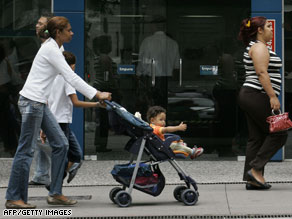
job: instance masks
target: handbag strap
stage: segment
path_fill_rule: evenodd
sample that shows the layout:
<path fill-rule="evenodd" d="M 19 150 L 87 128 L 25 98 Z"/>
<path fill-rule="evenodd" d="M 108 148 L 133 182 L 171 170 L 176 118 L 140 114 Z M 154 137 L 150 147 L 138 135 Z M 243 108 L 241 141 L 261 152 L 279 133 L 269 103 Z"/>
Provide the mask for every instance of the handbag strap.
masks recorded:
<path fill-rule="evenodd" d="M 279 109 L 280 110 L 276 110 L 280 113 L 276 114 L 275 113 L 274 109 L 272 109 L 272 115 L 279 115 L 281 114 L 281 110 Z"/>

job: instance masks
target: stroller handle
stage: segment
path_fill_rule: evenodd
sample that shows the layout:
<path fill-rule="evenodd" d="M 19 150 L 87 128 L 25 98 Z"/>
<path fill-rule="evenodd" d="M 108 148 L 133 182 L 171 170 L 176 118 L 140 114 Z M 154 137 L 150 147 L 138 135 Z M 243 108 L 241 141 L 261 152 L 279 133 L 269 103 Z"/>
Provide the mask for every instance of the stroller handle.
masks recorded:
<path fill-rule="evenodd" d="M 114 105 L 111 101 L 107 100 L 103 100 L 106 104 L 107 106 L 106 107 L 107 111 L 109 106 L 110 108 L 108 109 L 110 109 L 114 108 Z"/>
<path fill-rule="evenodd" d="M 123 108 L 123 107 L 116 103 L 117 102 L 107 100 L 103 100 L 106 104 L 107 105 L 106 108 L 108 111 L 111 110 L 113 110 L 119 108 Z"/>
<path fill-rule="evenodd" d="M 109 111 L 114 111 L 122 118 L 130 123 L 135 126 L 143 129 L 143 130 L 152 132 L 153 130 L 149 125 L 149 124 L 142 120 L 136 117 L 125 109 L 125 108 L 113 101 L 105 100 L 103 101 L 107 104 L 106 109 Z"/>

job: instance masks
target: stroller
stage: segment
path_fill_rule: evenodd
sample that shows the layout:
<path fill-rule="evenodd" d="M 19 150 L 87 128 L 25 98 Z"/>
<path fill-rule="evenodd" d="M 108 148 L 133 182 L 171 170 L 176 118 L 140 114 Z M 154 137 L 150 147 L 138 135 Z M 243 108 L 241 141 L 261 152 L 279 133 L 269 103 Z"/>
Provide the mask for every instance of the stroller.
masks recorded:
<path fill-rule="evenodd" d="M 189 176 L 185 172 L 176 161 L 175 158 L 185 158 L 185 154 L 176 154 L 171 150 L 169 146 L 172 141 L 179 140 L 179 136 L 171 134 L 165 135 L 166 139 L 163 141 L 153 133 L 153 129 L 149 125 L 149 124 L 138 118 L 137 118 L 123 107 L 113 101 L 106 101 L 108 111 L 111 111 L 117 115 L 117 119 L 120 125 L 119 132 L 130 136 L 130 139 L 124 148 L 131 153 L 131 155 L 129 163 L 115 165 L 111 173 L 115 180 L 120 183 L 123 187 L 114 187 L 109 194 L 111 201 L 121 207 L 127 207 L 131 205 L 132 200 L 131 195 L 133 188 L 153 196 L 159 196 L 165 185 L 165 179 L 159 168 L 160 163 L 168 161 L 174 168 L 177 172 L 181 180 L 185 181 L 185 185 L 181 185 L 176 187 L 173 192 L 174 197 L 177 201 L 182 202 L 186 205 L 191 206 L 197 203 L 199 194 L 196 182 Z M 146 161 L 141 161 L 143 153 L 144 151 L 150 159 Z M 133 157 L 137 157 L 135 163 Z"/>

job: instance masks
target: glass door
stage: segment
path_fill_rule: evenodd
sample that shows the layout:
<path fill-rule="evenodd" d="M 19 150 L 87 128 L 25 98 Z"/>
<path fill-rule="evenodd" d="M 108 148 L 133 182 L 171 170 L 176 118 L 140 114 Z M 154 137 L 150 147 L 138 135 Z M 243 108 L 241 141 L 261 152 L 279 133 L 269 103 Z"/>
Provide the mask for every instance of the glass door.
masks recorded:
<path fill-rule="evenodd" d="M 244 155 L 247 135 L 247 130 L 244 116 L 238 106 L 236 101 L 238 91 L 242 83 L 243 78 L 242 51 L 244 49 L 242 45 L 237 39 L 240 23 L 242 19 L 248 17 L 250 13 L 250 1 L 214 1 L 210 0 L 202 1 L 183 1 L 183 6 L 181 1 L 169 0 L 166 7 L 167 13 L 167 32 L 178 43 L 180 56 L 178 69 L 174 69 L 173 75 L 168 81 L 168 125 L 177 125 L 179 121 L 183 121 L 188 124 L 188 129 L 184 132 L 179 133 L 190 146 L 197 145 L 204 147 L 205 151 L 205 158 L 215 159 L 223 157 L 223 159 L 236 158 L 241 155 Z M 177 62 L 172 66 L 177 68 Z"/>
<path fill-rule="evenodd" d="M 113 100 L 119 103 L 132 113 L 139 111 L 145 121 L 148 107 L 154 105 L 159 105 L 167 108 L 167 119 L 168 125 L 176 125 L 183 121 L 188 125 L 187 131 L 179 133 L 190 146 L 201 145 L 205 148 L 206 157 L 235 157 L 243 154 L 247 137 L 244 118 L 236 103 L 236 95 L 239 87 L 242 82 L 242 45 L 236 40 L 241 20 L 250 15 L 250 1 L 241 0 L 237 1 L 225 0 L 220 2 L 213 0 L 198 1 L 190 0 L 181 1 L 177 0 L 99 0 L 86 0 L 86 58 L 86 72 L 91 73 L 85 76 L 90 84 L 101 90 L 106 90 L 113 93 Z M 87 109 L 85 115 L 85 154 L 97 154 L 97 159 L 115 159 L 117 155 L 123 154 L 123 149 L 129 138 L 119 133 L 119 129 L 116 118 L 104 110 L 98 110 Z"/>
<path fill-rule="evenodd" d="M 166 1 L 148 0 L 125 0 L 121 1 L 117 0 L 102 0 L 98 1 L 92 0 L 86 0 L 85 23 L 86 31 L 86 45 L 85 58 L 86 68 L 85 72 L 90 72 L 86 77 L 87 81 L 99 90 L 112 92 L 113 101 L 117 102 L 133 114 L 137 111 L 141 113 L 144 120 L 147 108 L 153 103 L 153 91 L 155 80 L 154 70 L 155 57 L 143 60 L 140 53 L 142 41 L 153 34 L 154 22 L 154 17 L 163 17 L 164 24 L 166 20 Z M 124 147 L 129 139 L 129 137 L 122 134 L 116 116 L 103 109 L 87 109 L 85 112 L 85 155 L 97 155 L 97 159 L 121 159 L 124 153 Z M 162 101 L 167 102 L 167 96 L 164 96 Z M 142 67 L 142 62 L 147 65 Z"/>

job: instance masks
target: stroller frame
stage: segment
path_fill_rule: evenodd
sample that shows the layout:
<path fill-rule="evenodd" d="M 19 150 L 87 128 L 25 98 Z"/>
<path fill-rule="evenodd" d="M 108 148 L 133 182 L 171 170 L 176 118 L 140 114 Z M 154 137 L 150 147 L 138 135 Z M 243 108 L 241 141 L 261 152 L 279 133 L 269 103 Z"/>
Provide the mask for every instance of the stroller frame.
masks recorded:
<path fill-rule="evenodd" d="M 186 186 L 177 186 L 174 190 L 173 194 L 175 199 L 180 202 L 182 202 L 186 205 L 194 205 L 197 203 L 199 194 L 197 185 L 195 181 L 189 176 L 187 174 L 174 158 L 171 158 L 166 160 L 162 160 L 158 161 L 148 150 L 145 146 L 147 139 L 147 135 L 143 137 L 139 151 L 135 162 L 135 166 L 128 189 L 126 185 L 122 185 L 122 189 L 118 187 L 113 188 L 110 193 L 110 199 L 116 204 L 121 207 L 126 207 L 130 206 L 132 201 L 131 194 L 134 188 L 135 182 L 137 175 L 140 163 L 141 163 L 142 157 L 144 150 L 150 154 L 150 160 L 145 162 L 150 162 L 150 165 L 154 165 L 162 163 L 168 161 L 171 165 L 177 172 L 181 180 L 185 181 Z M 129 164 L 133 163 L 135 155 L 131 154 L 130 160 Z M 190 189 L 192 185 L 193 189 Z"/>
<path fill-rule="evenodd" d="M 147 130 L 144 134 L 140 145 L 136 145 L 140 147 L 139 148 L 137 156 L 135 163 L 134 160 L 135 155 L 132 153 L 128 164 L 135 164 L 129 185 L 119 182 L 122 184 L 122 188 L 120 187 L 115 187 L 110 191 L 109 196 L 112 202 L 117 205 L 121 207 L 127 207 L 131 205 L 132 199 L 131 195 L 133 190 L 135 187 L 135 183 L 142 158 L 144 150 L 149 156 L 150 160 L 144 161 L 142 163 L 150 163 L 151 166 L 157 166 L 161 163 L 168 161 L 171 165 L 177 172 L 181 180 L 185 181 L 185 186 L 181 185 L 176 187 L 173 193 L 174 197 L 177 201 L 182 202 L 186 205 L 191 206 L 197 204 L 199 194 L 197 185 L 195 181 L 189 176 L 187 174 L 175 159 L 175 157 L 172 151 L 171 152 L 173 156 L 169 155 L 164 158 L 166 159 L 159 160 L 155 157 L 145 145 L 147 140 L 150 140 L 155 137 L 157 141 L 161 141 L 161 145 L 164 143 L 156 136 L 151 131 Z M 162 148 L 156 148 L 159 152 Z M 166 145 L 162 147 L 167 147 L 170 145 Z M 107 104 L 111 104 L 110 102 L 106 102 Z M 192 185 L 193 189 L 190 189 Z M 162 187 L 161 191 L 164 189 Z M 134 139 L 137 140 L 137 137 Z M 157 196 L 152 194 L 150 195 Z M 135 116 L 131 114 L 133 117 Z"/>

